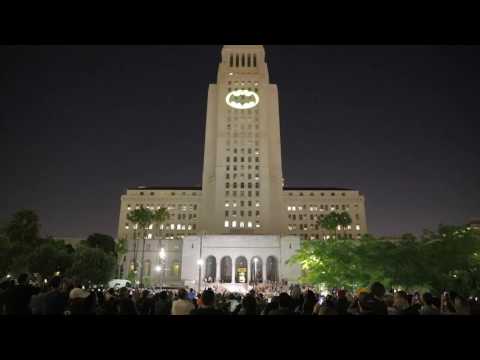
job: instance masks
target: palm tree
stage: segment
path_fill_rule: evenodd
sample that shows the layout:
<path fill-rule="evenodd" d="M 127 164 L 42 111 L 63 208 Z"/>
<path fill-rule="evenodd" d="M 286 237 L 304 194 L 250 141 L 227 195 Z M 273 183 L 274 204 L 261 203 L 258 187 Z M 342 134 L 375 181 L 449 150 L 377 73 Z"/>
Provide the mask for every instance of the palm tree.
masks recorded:
<path fill-rule="evenodd" d="M 142 251 L 140 271 L 140 282 L 143 283 L 143 277 L 144 265 L 143 267 L 144 258 L 145 244 L 148 232 L 148 229 L 153 222 L 154 216 L 154 212 L 146 208 L 141 205 L 139 209 L 136 209 L 127 215 L 127 219 L 133 223 L 137 227 L 139 231 L 143 231 L 143 236 Z M 137 234 L 134 230 L 134 271 L 137 271 Z"/>
<path fill-rule="evenodd" d="M 153 222 L 157 227 L 157 235 L 159 238 L 160 234 L 160 225 L 164 223 L 165 221 L 169 219 L 169 214 L 167 209 L 165 208 L 160 208 L 155 211 L 153 217 Z"/>

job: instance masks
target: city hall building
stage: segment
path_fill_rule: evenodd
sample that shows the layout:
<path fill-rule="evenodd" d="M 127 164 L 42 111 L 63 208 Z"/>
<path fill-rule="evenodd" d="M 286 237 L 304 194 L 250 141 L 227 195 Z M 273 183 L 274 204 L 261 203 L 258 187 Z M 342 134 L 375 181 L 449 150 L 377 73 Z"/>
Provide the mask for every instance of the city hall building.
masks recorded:
<path fill-rule="evenodd" d="M 299 249 L 301 241 L 326 239 L 330 236 L 316 222 L 331 211 L 348 211 L 353 221 L 351 226 L 338 229 L 338 233 L 356 239 L 367 232 L 364 196 L 357 190 L 340 188 L 306 187 L 286 187 L 282 169 L 278 88 L 270 82 L 264 47 L 257 45 L 228 45 L 223 47 L 218 72 L 217 83 L 209 85 L 208 94 L 202 187 L 168 187 L 158 186 L 131 188 L 121 198 L 118 238 L 128 239 L 129 251 L 122 261 L 123 277 L 133 263 L 134 225 L 127 220 L 128 212 L 142 205 L 150 209 L 167 208 L 171 218 L 166 223 L 151 227 L 146 245 L 144 274 L 154 285 L 164 280 L 170 284 L 197 284 L 205 279 L 219 283 L 236 285 L 246 284 L 254 280 L 261 282 L 295 281 L 301 273 L 299 267 L 287 263 L 288 259 Z M 163 261 L 158 255 L 162 248 L 166 255 Z"/>

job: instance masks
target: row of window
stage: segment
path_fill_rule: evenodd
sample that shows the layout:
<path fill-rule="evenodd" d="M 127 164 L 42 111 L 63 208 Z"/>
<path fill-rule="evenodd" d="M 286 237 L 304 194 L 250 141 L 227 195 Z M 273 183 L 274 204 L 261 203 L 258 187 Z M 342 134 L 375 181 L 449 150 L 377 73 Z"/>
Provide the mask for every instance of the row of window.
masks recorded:
<path fill-rule="evenodd" d="M 322 219 L 323 219 L 325 215 L 324 214 L 316 215 L 310 214 L 310 220 L 315 220 L 316 222 L 319 218 Z M 309 216 L 308 214 L 298 214 L 298 220 L 307 220 Z M 297 220 L 297 214 L 288 214 L 288 219 L 295 220 Z M 359 214 L 355 214 L 355 220 L 358 221 L 360 217 Z"/>
<path fill-rule="evenodd" d="M 247 161 L 245 159 L 245 157 L 238 157 L 234 156 L 233 158 L 232 156 L 232 162 L 236 163 L 237 162 L 248 162 L 251 163 L 252 161 L 252 157 L 247 157 Z M 227 163 L 230 162 L 231 157 L 227 155 L 226 160 Z M 260 162 L 259 157 L 255 157 L 255 161 L 256 163 Z"/>
<path fill-rule="evenodd" d="M 192 230 L 196 230 L 196 224 L 160 224 L 159 227 L 160 230 L 186 230 L 190 231 Z M 131 224 L 127 223 L 125 225 L 125 229 L 128 230 L 130 229 L 130 225 Z M 153 238 L 153 234 L 152 233 L 148 233 L 148 239 L 152 239 Z M 138 228 L 138 225 L 135 224 L 131 227 L 135 230 L 139 229 Z M 154 224 L 150 225 L 148 229 L 151 230 L 153 229 L 153 225 Z"/>
<path fill-rule="evenodd" d="M 183 196 L 192 195 L 190 196 L 195 196 L 198 194 L 195 192 L 189 193 L 185 192 L 182 192 L 181 195 Z M 155 192 L 150 192 L 149 195 L 151 196 L 155 196 Z M 176 194 L 175 192 L 171 192 L 170 195 L 171 196 L 175 196 Z M 140 192 L 139 195 L 144 196 L 145 194 L 145 192 Z"/>
<path fill-rule="evenodd" d="M 236 189 L 238 184 L 238 188 L 243 189 L 248 188 L 248 189 L 252 189 L 253 187 L 253 183 L 249 182 L 246 184 L 247 186 L 246 188 L 244 182 L 239 183 L 235 182 L 232 183 L 232 188 L 235 189 Z M 259 189 L 260 188 L 260 184 L 259 182 L 255 182 L 255 189 Z M 225 188 L 229 189 L 230 187 L 230 183 L 228 182 L 225 183 Z"/>
<path fill-rule="evenodd" d="M 290 231 L 301 230 L 299 231 L 318 230 L 320 228 L 318 224 L 289 224 L 288 226 L 288 230 Z M 352 225 L 349 225 L 345 227 L 339 226 L 337 227 L 337 231 L 351 231 L 352 229 Z M 355 225 L 355 227 L 356 231 L 360 231 L 361 229 L 360 225 Z"/>
<path fill-rule="evenodd" d="M 228 220 L 226 220 L 224 224 L 224 227 L 227 228 L 237 228 L 237 224 L 238 226 L 238 228 L 253 228 L 253 222 L 251 221 L 246 222 L 242 221 L 237 222 L 236 220 L 231 221 L 231 222 Z M 257 221 L 255 224 L 255 228 L 260 228 L 261 226 L 259 222 Z"/>
<path fill-rule="evenodd" d="M 225 190 L 225 197 L 231 197 L 229 196 L 236 197 L 243 197 L 247 196 L 248 197 L 252 197 L 252 191 L 248 191 L 246 192 L 242 190 L 243 191 L 239 191 L 233 190 L 231 193 L 228 189 L 226 192 Z M 260 191 L 255 191 L 255 197 L 260 197 Z M 247 193 L 247 195 L 244 194 Z"/>
<path fill-rule="evenodd" d="M 297 193 L 299 194 L 289 192 L 288 195 L 289 196 L 304 196 L 304 194 L 303 192 Z M 313 196 L 314 196 L 319 195 L 312 192 L 308 195 Z M 344 192 L 343 191 L 340 195 L 344 197 L 346 196 L 346 193 Z M 336 193 L 332 192 L 331 194 L 330 192 L 330 196 L 336 196 Z M 325 196 L 325 193 L 323 192 L 319 194 L 321 195 L 319 196 Z"/>
<path fill-rule="evenodd" d="M 148 204 L 144 207 L 152 211 L 156 209 L 158 210 L 162 208 L 166 208 L 169 211 L 176 211 L 174 210 L 183 211 L 196 211 L 199 205 L 195 204 L 164 204 L 155 206 L 150 204 Z M 127 208 L 128 211 L 132 210 L 132 206 L 128 203 Z M 141 204 L 135 204 L 135 209 L 139 209 Z"/>
<path fill-rule="evenodd" d="M 255 175 L 255 180 L 258 181 L 259 179 L 259 174 L 255 174 L 249 173 L 247 175 L 248 180 L 250 180 L 254 177 L 252 176 Z M 232 175 L 233 180 L 234 179 L 236 179 L 238 175 L 239 178 L 244 178 L 245 176 L 245 174 L 241 173 L 240 174 L 234 173 Z M 227 172 L 226 174 L 226 178 L 227 180 L 230 179 L 230 173 Z"/>
<path fill-rule="evenodd" d="M 229 58 L 229 66 L 232 67 L 257 67 L 257 55 L 255 54 L 231 54 Z"/>
<path fill-rule="evenodd" d="M 239 210 L 238 213 L 240 217 L 246 216 L 245 215 L 246 213 L 248 217 L 252 217 L 253 211 L 251 210 L 246 211 L 244 210 Z M 237 216 L 237 211 L 235 210 L 231 210 L 233 211 L 226 210 L 225 212 L 225 216 L 226 218 L 230 216 L 235 217 Z M 258 217 L 260 216 L 260 211 L 256 210 L 258 211 L 255 211 L 255 216 Z"/>
<path fill-rule="evenodd" d="M 350 206 L 347 204 L 343 204 L 341 205 L 337 204 L 335 205 L 311 205 L 307 208 L 308 207 L 304 205 L 292 206 L 287 206 L 287 211 L 289 212 L 302 211 L 308 211 L 312 212 L 317 211 L 326 211 L 330 210 L 331 211 L 340 210 L 340 206 L 342 210 L 349 210 Z M 357 207 L 357 205 L 354 206 Z"/>
<path fill-rule="evenodd" d="M 245 204 L 249 207 L 253 206 L 253 202 L 250 200 L 247 202 L 240 200 L 238 204 L 240 207 L 244 207 L 245 205 Z M 231 206 L 231 207 L 235 208 L 237 207 L 237 202 L 235 201 L 229 202 L 231 201 L 226 201 L 225 203 L 225 207 L 227 207 L 227 208 Z M 255 202 L 255 207 L 260 207 L 260 202 L 258 201 Z"/>
<path fill-rule="evenodd" d="M 238 165 L 232 165 L 232 168 L 230 165 L 226 165 L 226 171 L 238 171 L 239 168 L 241 172 L 245 170 L 245 165 L 241 165 L 237 166 Z M 257 171 L 259 171 L 259 165 L 255 165 L 254 169 Z M 248 165 L 247 168 L 248 170 L 252 170 L 252 165 Z"/>

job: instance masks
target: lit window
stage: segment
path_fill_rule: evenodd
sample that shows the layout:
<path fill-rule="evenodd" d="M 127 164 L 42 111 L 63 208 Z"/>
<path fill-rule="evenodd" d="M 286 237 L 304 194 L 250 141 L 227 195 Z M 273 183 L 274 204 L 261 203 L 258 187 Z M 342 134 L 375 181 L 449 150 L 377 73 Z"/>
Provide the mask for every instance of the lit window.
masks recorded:
<path fill-rule="evenodd" d="M 337 227 L 338 232 L 339 231 L 341 230 L 341 226 L 339 224 Z"/>
<path fill-rule="evenodd" d="M 147 238 L 150 239 L 152 239 L 152 235 L 153 234 L 149 233 Z"/>
<path fill-rule="evenodd" d="M 245 226 L 244 227 L 244 222 L 240 222 L 239 225 L 240 228 L 244 228 Z"/>
<path fill-rule="evenodd" d="M 291 206 L 288 206 L 287 209 L 289 211 L 291 211 L 292 207 L 291 209 Z"/>
<path fill-rule="evenodd" d="M 229 207 L 229 202 L 226 202 L 225 205 L 225 207 Z"/>
<path fill-rule="evenodd" d="M 296 207 L 294 205 L 292 208 L 292 211 L 296 211 Z"/>
<path fill-rule="evenodd" d="M 181 230 L 182 228 L 181 224 L 177 224 L 177 230 Z"/>
<path fill-rule="evenodd" d="M 256 223 L 256 228 L 260 228 L 262 226 L 258 223 Z"/>
<path fill-rule="evenodd" d="M 225 221 L 225 226 L 224 224 L 225 228 L 229 228 L 229 221 Z"/>
<path fill-rule="evenodd" d="M 351 225 L 348 225 L 347 228 L 349 230 L 351 230 Z"/>
<path fill-rule="evenodd" d="M 153 229 L 153 225 L 152 223 L 149 227 L 150 230 Z"/>
<path fill-rule="evenodd" d="M 129 229 L 129 225 L 127 224 L 125 227 L 125 229 L 129 230 L 127 229 Z"/>
<path fill-rule="evenodd" d="M 127 205 L 127 210 L 131 211 L 129 210 L 131 210 L 131 206 L 129 205 Z"/>
<path fill-rule="evenodd" d="M 192 230 L 192 225 L 188 225 L 188 230 Z"/>
<path fill-rule="evenodd" d="M 258 202 L 256 202 L 256 207 L 260 207 L 260 203 Z"/>
<path fill-rule="evenodd" d="M 233 207 L 237 207 L 237 203 L 235 201 L 233 204 Z"/>
<path fill-rule="evenodd" d="M 173 224 L 170 225 L 171 230 L 174 230 L 175 229 L 175 225 Z"/>
<path fill-rule="evenodd" d="M 360 231 L 360 225 L 356 225 L 356 230 L 359 231 Z"/>
<path fill-rule="evenodd" d="M 248 228 L 252 228 L 253 226 L 252 222 L 250 220 L 248 223 Z"/>
<path fill-rule="evenodd" d="M 232 220 L 232 227 L 235 228 L 236 228 L 237 224 L 238 223 L 234 220 L 233 222 Z"/>

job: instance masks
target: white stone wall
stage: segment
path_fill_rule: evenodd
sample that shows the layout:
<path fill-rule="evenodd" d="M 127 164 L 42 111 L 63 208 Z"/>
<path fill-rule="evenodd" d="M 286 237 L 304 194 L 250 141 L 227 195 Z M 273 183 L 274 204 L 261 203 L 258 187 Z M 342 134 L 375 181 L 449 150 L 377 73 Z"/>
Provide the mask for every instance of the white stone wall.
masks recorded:
<path fill-rule="evenodd" d="M 204 236 L 189 236 L 184 239 L 182 261 L 182 279 L 187 284 L 198 284 L 199 276 L 199 267 L 197 263 L 199 259 L 203 260 L 200 277 L 202 281 L 205 277 L 205 267 L 206 261 L 209 256 L 213 256 L 216 258 L 217 270 L 217 279 L 220 275 L 220 269 L 221 259 L 226 256 L 232 257 L 232 282 L 235 282 L 235 268 L 236 258 L 243 257 L 247 258 L 248 270 L 247 278 L 250 279 L 251 273 L 251 260 L 256 257 L 262 258 L 263 267 L 262 271 L 265 282 L 267 273 L 266 268 L 267 258 L 273 256 L 277 259 L 278 265 L 279 279 L 284 279 L 293 282 L 297 281 L 300 275 L 300 267 L 296 265 L 287 264 L 288 259 L 290 259 L 300 247 L 300 241 L 298 237 L 289 236 L 285 237 L 264 235 L 208 235 Z"/>

